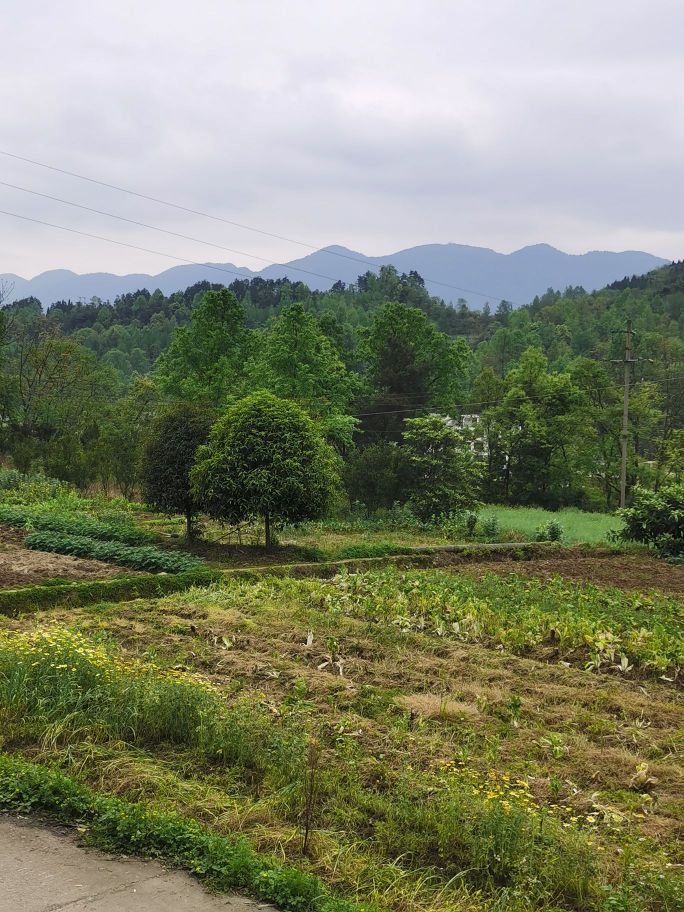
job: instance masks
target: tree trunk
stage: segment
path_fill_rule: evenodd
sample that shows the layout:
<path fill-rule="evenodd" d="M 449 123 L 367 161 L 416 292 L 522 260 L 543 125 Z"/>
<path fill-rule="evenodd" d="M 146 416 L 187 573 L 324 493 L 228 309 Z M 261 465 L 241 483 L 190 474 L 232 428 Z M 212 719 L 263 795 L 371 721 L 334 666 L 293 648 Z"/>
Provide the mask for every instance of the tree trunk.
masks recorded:
<path fill-rule="evenodd" d="M 272 550 L 272 536 L 271 529 L 270 516 L 269 512 L 264 512 L 265 538 L 265 546 L 268 551 Z"/>
<path fill-rule="evenodd" d="M 185 513 L 186 523 L 186 540 L 189 542 L 193 542 L 195 539 L 195 532 L 193 520 L 193 514 L 189 511 Z"/>

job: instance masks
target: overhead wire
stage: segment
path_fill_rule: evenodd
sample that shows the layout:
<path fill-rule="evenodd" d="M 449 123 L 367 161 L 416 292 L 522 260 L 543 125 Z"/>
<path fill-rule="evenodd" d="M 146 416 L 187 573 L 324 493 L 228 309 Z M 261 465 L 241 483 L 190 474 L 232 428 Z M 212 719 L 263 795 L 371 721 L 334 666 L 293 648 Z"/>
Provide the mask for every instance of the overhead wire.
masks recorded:
<path fill-rule="evenodd" d="M 358 418 L 407 413 L 407 412 L 428 410 L 437 411 L 437 407 L 431 404 L 422 404 L 407 408 L 386 410 L 372 412 L 356 413 L 352 417 Z M 501 404 L 511 395 L 510 393 L 498 399 L 461 403 L 456 407 L 460 409 L 480 407 Z M 639 382 L 645 382 L 657 384 L 684 379 L 684 373 L 670 377 L 651 379 L 642 378 Z M 520 394 L 512 394 L 527 401 L 543 401 L 552 399 L 549 394 L 538 396 L 528 396 L 522 390 Z M 619 389 L 616 383 L 601 387 L 595 387 L 588 390 L 582 390 L 582 392 L 591 393 Z"/>
<path fill-rule="evenodd" d="M 73 171 L 0 149 L 0 155 L 94 184 L 99 186 L 184 212 L 230 225 L 237 228 L 296 245 L 317 252 L 322 249 L 313 244 L 289 237 L 210 213 L 104 181 Z M 424 281 L 463 293 L 474 295 L 490 300 L 502 300 L 502 296 L 463 287 L 426 276 L 421 276 Z M 363 264 L 367 269 L 380 269 L 382 264 L 371 263 L 366 259 L 348 252 L 324 248 L 323 252 L 333 256 Z M 517 306 L 523 305 L 506 297 L 508 302 Z"/>
<path fill-rule="evenodd" d="M 102 241 L 160 256 L 190 265 L 205 267 L 220 272 L 229 274 L 245 280 L 250 278 L 243 273 L 207 263 L 203 263 L 183 257 L 155 250 L 104 236 L 12 212 L 0 209 L 0 214 L 85 237 Z M 368 412 L 354 414 L 352 417 L 361 418 L 404 413 L 434 409 L 434 405 L 424 404 L 407 408 Z M 477 406 L 484 406 L 501 404 L 506 399 L 502 398 L 496 400 L 462 403 L 460 407 L 473 408 Z M 672 377 L 643 380 L 639 382 L 661 383 L 684 379 L 684 374 Z M 615 389 L 615 385 L 599 387 L 585 392 L 596 392 Z M 545 395 L 538 397 L 525 396 L 528 401 L 539 401 L 549 398 Z M 88 207 L 72 204 L 81 208 L 90 209 Z M 1 186 L 7 183 L 0 181 Z M 114 214 L 113 218 L 120 218 Z M 48 196 L 40 193 L 37 195 Z"/>
<path fill-rule="evenodd" d="M 0 180 L 0 186 L 6 187 L 90 212 L 185 240 L 224 250 L 228 252 L 260 260 L 274 266 L 285 266 L 286 264 L 273 263 L 271 259 L 210 241 L 176 232 L 154 225 L 132 219 L 110 212 L 92 207 L 73 201 L 4 181 Z M 313 277 L 322 278 L 335 282 L 333 277 L 302 268 L 288 265 L 287 268 Z"/>
<path fill-rule="evenodd" d="M 244 280 L 248 280 L 252 277 L 241 272 L 212 264 L 197 261 L 134 244 L 118 240 L 101 235 L 61 225 L 9 211 L 0 209 L 0 215 L 4 215 L 63 231 L 89 238 L 104 241 L 128 248 L 160 256 L 190 265 L 211 269 L 215 271 L 232 275 Z"/>
<path fill-rule="evenodd" d="M 242 273 L 212 264 L 202 263 L 175 255 L 159 251 L 74 228 L 53 223 L 47 221 L 0 209 L 0 214 L 59 230 L 137 250 L 168 258 L 191 265 L 202 266 L 243 279 L 249 278 Z M 407 408 L 361 413 L 352 416 L 357 418 L 377 416 L 387 414 L 397 414 L 428 409 L 434 409 L 434 405 L 422 404 Z M 472 408 L 476 406 L 482 406 L 498 404 L 505 400 L 501 399 L 477 402 L 461 403 L 462 407 Z M 684 374 L 671 377 L 654 379 L 642 382 L 662 383 L 676 380 L 684 379 Z M 586 392 L 596 392 L 615 389 L 614 385 L 594 388 Z M 547 396 L 537 397 L 527 397 L 528 401 L 533 401 L 548 398 Z"/>

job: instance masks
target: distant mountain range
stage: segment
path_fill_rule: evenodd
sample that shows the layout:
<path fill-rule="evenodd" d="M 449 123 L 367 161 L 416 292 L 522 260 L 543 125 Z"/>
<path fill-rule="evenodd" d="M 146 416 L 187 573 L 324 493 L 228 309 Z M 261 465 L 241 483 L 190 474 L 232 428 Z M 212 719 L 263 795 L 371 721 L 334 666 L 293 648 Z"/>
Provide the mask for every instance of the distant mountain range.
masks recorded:
<path fill-rule="evenodd" d="M 393 264 L 400 273 L 415 270 L 423 277 L 430 292 L 452 303 L 463 297 L 472 307 L 481 308 L 486 301 L 495 306 L 503 298 L 517 305 L 526 304 L 549 288 L 562 290 L 569 286 L 581 286 L 590 292 L 626 276 L 640 275 L 667 264 L 668 260 L 640 251 L 609 252 L 594 251 L 578 255 L 567 254 L 545 244 L 528 246 L 509 254 L 501 254 L 491 249 L 457 244 L 431 244 L 413 247 L 383 256 L 370 257 L 340 246 L 331 246 L 284 264 L 273 264 L 258 272 L 228 263 L 176 266 L 156 275 L 134 274 L 119 276 L 108 273 L 77 274 L 67 270 L 51 270 L 28 280 L 12 274 L 3 274 L 0 278 L 13 285 L 12 300 L 35 296 L 46 306 L 58 300 L 90 300 L 93 296 L 112 301 L 117 295 L 143 288 L 158 289 L 167 295 L 202 280 L 227 284 L 237 277 L 288 278 L 305 282 L 311 288 L 327 291 L 337 279 L 351 284 L 361 274 L 385 264 Z"/>

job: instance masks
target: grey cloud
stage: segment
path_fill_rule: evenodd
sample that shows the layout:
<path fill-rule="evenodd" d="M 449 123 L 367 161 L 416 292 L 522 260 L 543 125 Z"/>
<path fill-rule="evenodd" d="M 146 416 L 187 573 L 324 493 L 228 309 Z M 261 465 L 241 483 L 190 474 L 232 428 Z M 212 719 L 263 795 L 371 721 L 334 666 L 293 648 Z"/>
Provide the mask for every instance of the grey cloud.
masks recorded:
<path fill-rule="evenodd" d="M 312 3 L 308 0 L 181 4 L 178 0 L 71 2 L 50 6 L 36 0 L 5 0 L 12 36 L 0 63 L 0 102 L 3 112 L 2 148 L 319 245 L 339 243 L 374 254 L 426 242 L 474 243 L 509 251 L 540 240 L 574 252 L 590 248 L 641 248 L 670 258 L 684 255 L 682 156 L 684 143 L 684 21 L 678 0 L 579 0 L 573 3 L 447 0 Z M 1 178 L 279 261 L 302 253 L 297 247 L 160 207 L 0 158 Z M 169 265 L 165 260 L 0 217 L 0 272 L 31 274 L 53 267 L 155 272 Z M 214 259 L 209 250 L 0 188 L 0 207 L 194 259 Z M 259 269 L 261 261 L 244 257 L 238 261 Z"/>

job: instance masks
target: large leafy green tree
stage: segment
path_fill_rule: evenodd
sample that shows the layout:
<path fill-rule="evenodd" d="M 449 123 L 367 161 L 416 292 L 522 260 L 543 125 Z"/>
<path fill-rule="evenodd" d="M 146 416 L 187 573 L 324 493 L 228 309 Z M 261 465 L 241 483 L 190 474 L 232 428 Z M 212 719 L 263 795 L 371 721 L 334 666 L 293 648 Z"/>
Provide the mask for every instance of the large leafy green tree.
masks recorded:
<path fill-rule="evenodd" d="M 281 398 L 294 400 L 313 417 L 322 419 L 325 431 L 342 443 L 350 444 L 354 425 L 353 419 L 345 414 L 354 389 L 354 382 L 334 345 L 322 330 L 317 319 L 306 311 L 301 302 L 288 304 L 264 335 L 258 354 L 253 360 L 250 373 L 253 386 L 266 388 Z"/>
<path fill-rule="evenodd" d="M 131 497 L 140 484 L 141 460 L 146 436 L 158 410 L 160 391 L 149 377 L 136 377 L 124 395 L 113 403 L 103 414 L 99 422 L 98 432 L 89 449 L 89 457 L 93 466 L 93 475 L 98 479 L 103 490 L 108 493 L 113 484 L 125 497 Z"/>
<path fill-rule="evenodd" d="M 456 511 L 473 508 L 478 500 L 481 475 L 480 466 L 465 434 L 449 420 L 437 415 L 431 415 L 426 417 L 406 419 L 403 432 L 404 448 L 409 467 L 409 504 L 414 514 L 425 520 Z"/>
<path fill-rule="evenodd" d="M 3 377 L 0 387 L 0 419 L 4 446 L 20 469 L 25 470 L 42 462 L 43 467 L 57 476 L 82 486 L 91 481 L 84 449 L 96 435 L 96 425 L 117 390 L 112 370 L 98 362 L 94 354 L 72 339 L 64 338 L 57 329 L 47 326 L 40 320 L 32 324 L 15 323 L 2 366 Z"/>
<path fill-rule="evenodd" d="M 146 502 L 158 511 L 170 514 L 180 513 L 186 518 L 186 537 L 190 542 L 194 537 L 194 520 L 199 509 L 199 505 L 190 485 L 190 472 L 194 465 L 198 449 L 207 440 L 211 424 L 211 417 L 206 409 L 193 403 L 177 402 L 165 409 L 154 421 L 144 449 L 142 464 L 143 494 Z"/>
<path fill-rule="evenodd" d="M 366 446 L 356 448 L 347 454 L 344 467 L 344 480 L 349 498 L 354 503 L 360 503 L 369 510 L 374 511 L 380 508 L 389 509 L 395 504 L 404 504 L 409 490 L 410 467 L 403 447 L 393 440 L 379 439 Z"/>
<path fill-rule="evenodd" d="M 471 355 L 466 343 L 462 339 L 454 340 L 438 330 L 421 310 L 396 302 L 384 305 L 376 314 L 367 335 L 365 346 L 368 379 L 373 392 L 371 396 L 364 426 L 366 430 L 390 437 L 399 435 L 404 417 L 410 417 L 413 410 L 429 408 L 450 412 L 464 394 Z"/>
<path fill-rule="evenodd" d="M 248 354 L 249 336 L 244 326 L 245 310 L 232 292 L 226 289 L 208 291 L 195 308 L 189 326 L 178 329 L 169 347 L 159 358 L 156 365 L 156 375 L 164 391 L 176 397 L 191 401 L 201 401 L 216 407 L 238 396 L 242 387 L 244 364 Z"/>
<path fill-rule="evenodd" d="M 191 473 L 192 486 L 195 496 L 209 515 L 221 521 L 236 523 L 261 517 L 264 522 L 266 546 L 270 549 L 273 542 L 272 523 L 282 521 L 295 522 L 320 517 L 326 508 L 335 483 L 334 454 L 319 433 L 312 419 L 294 402 L 281 399 L 268 392 L 258 392 L 233 405 L 213 426 L 208 444 L 199 450 L 196 465 Z"/>
<path fill-rule="evenodd" d="M 586 399 L 567 373 L 550 373 L 545 355 L 537 349 L 531 348 L 524 353 L 516 367 L 510 370 L 505 379 L 505 390 L 501 401 L 484 410 L 483 417 L 489 429 L 490 465 L 496 474 L 487 478 L 489 496 L 510 502 L 535 503 L 553 507 L 575 502 L 579 491 L 591 467 L 589 443 L 593 433 L 586 409 Z"/>

